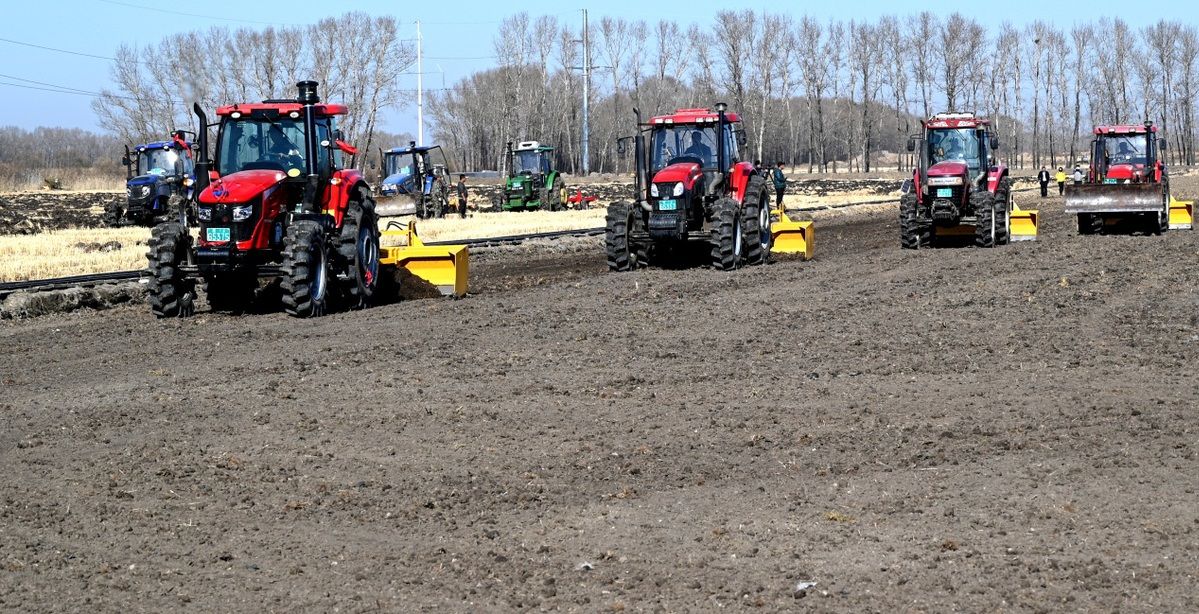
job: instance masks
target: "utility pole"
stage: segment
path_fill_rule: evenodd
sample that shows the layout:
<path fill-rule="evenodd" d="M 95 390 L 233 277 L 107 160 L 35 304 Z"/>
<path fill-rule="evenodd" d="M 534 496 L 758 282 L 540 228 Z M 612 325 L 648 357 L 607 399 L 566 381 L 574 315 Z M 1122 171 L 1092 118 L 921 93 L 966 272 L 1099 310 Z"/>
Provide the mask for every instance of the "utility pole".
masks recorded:
<path fill-rule="evenodd" d="M 421 23 L 419 19 L 415 23 L 416 27 L 417 57 L 417 101 L 418 129 L 417 142 L 420 147 L 424 145 L 423 95 L 423 66 L 422 68 L 423 41 L 421 31 Z"/>
<path fill-rule="evenodd" d="M 582 135 L 581 144 L 583 177 L 587 176 L 589 172 L 589 96 L 591 72 L 588 15 L 587 9 L 582 9 L 583 19 L 583 30 L 582 34 L 583 46 L 583 80 L 582 123 Z"/>

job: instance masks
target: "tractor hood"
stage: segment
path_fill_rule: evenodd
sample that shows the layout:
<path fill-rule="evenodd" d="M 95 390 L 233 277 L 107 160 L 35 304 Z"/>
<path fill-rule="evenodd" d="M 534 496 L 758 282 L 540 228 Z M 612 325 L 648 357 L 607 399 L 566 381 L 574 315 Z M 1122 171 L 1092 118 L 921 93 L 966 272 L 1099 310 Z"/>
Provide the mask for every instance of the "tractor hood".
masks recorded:
<path fill-rule="evenodd" d="M 685 189 L 690 190 L 692 189 L 697 179 L 702 176 L 702 170 L 699 164 L 692 162 L 682 162 L 669 165 L 656 173 L 653 178 L 653 183 L 671 183 L 682 182 Z"/>
<path fill-rule="evenodd" d="M 1144 166 L 1137 164 L 1117 164 L 1109 167 L 1106 173 L 1105 178 L 1109 180 L 1139 180 L 1144 174 Z"/>
<path fill-rule="evenodd" d="M 245 203 L 258 196 L 268 189 L 279 184 L 285 180 L 287 176 L 282 171 L 265 169 L 256 169 L 240 171 L 214 180 L 203 192 L 200 196 L 200 201 L 209 204 L 234 203 Z"/>
<path fill-rule="evenodd" d="M 948 160 L 940 162 L 929 167 L 927 174 L 930 177 L 968 177 L 969 169 L 966 163 L 952 160 Z"/>
<path fill-rule="evenodd" d="M 402 172 L 390 175 L 384 179 L 380 188 L 381 192 L 386 195 L 403 194 L 413 191 L 413 179 L 410 173 Z"/>
<path fill-rule="evenodd" d="M 160 181 L 163 177 L 157 174 L 150 174 L 139 176 L 127 180 L 127 187 L 137 187 L 141 186 L 152 185 Z"/>

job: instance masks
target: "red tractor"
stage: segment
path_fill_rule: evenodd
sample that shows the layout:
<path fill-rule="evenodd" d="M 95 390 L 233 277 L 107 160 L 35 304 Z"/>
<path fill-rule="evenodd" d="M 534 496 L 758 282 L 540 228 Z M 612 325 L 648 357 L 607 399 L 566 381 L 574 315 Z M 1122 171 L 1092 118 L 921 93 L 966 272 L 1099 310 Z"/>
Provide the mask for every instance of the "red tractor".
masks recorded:
<path fill-rule="evenodd" d="M 689 240 L 708 242 L 712 267 L 728 271 L 745 263 L 760 264 L 768 260 L 771 241 L 771 214 L 765 176 L 757 172 L 751 162 L 741 160 L 737 149 L 744 144 L 744 133 L 736 128 L 741 119 L 734 113 L 726 113 L 727 105 L 718 102 L 713 109 L 681 109 L 672 114 L 654 117 L 644 124 L 638 111 L 634 109 L 638 130 L 636 136 L 618 140 L 618 152 L 623 155 L 632 139 L 635 163 L 635 193 L 633 202 L 619 202 L 609 206 L 606 221 L 606 252 L 610 271 L 626 271 L 655 262 L 681 249 Z"/>
<path fill-rule="evenodd" d="M 1109 219 L 1123 217 L 1140 219 L 1149 233 L 1160 234 L 1169 228 L 1169 202 L 1170 198 L 1168 176 L 1162 154 L 1166 147 L 1165 140 L 1157 138 L 1157 128 L 1150 122 L 1140 125 L 1099 126 L 1095 128 L 1089 171 L 1084 184 L 1065 186 L 1064 212 L 1077 214 L 1079 234 L 1097 234 L 1103 231 Z"/>
<path fill-rule="evenodd" d="M 991 247 L 1008 243 L 1010 239 L 1011 183 L 1007 167 L 996 162 L 991 153 L 999 147 L 996 137 L 989 129 L 989 121 L 967 113 L 942 113 L 922 122 L 922 134 L 909 139 L 907 150 L 918 152 L 918 164 L 910 184 L 906 184 L 899 206 L 901 246 L 906 249 L 929 247 L 936 238 L 950 236 L 973 236 L 975 246 Z"/>
<path fill-rule="evenodd" d="M 348 111 L 344 105 L 320 103 L 316 81 L 298 82 L 298 98 L 222 106 L 215 111 L 220 118 L 214 157 L 209 159 L 207 117 L 198 104 L 193 107 L 200 123 L 198 160 L 195 165 L 195 211 L 200 226 L 195 241 L 184 220 L 163 223 L 153 229 L 148 255 L 149 301 L 153 313 L 160 318 L 192 315 L 197 281 L 203 281 L 209 304 L 216 310 L 242 310 L 252 299 L 260 278 L 279 278 L 283 305 L 288 314 L 302 318 L 323 315 L 336 298 L 350 308 L 365 306 L 376 290 L 379 270 L 379 232 L 372 193 L 359 170 L 341 168 L 341 153 L 355 155 L 356 149 L 342 141 L 334 120 Z"/>

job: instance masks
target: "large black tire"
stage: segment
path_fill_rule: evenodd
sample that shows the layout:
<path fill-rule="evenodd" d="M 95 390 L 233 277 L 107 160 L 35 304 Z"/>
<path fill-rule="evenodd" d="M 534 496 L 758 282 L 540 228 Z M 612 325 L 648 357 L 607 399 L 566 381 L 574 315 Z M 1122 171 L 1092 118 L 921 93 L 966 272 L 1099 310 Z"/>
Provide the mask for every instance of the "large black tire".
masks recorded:
<path fill-rule="evenodd" d="M 205 296 L 211 310 L 216 311 L 226 311 L 236 313 L 244 313 L 251 308 L 257 286 L 257 277 L 241 274 L 233 274 L 210 277 L 205 279 Z"/>
<path fill-rule="evenodd" d="M 1010 178 L 1004 177 L 1000 181 L 994 194 L 996 223 L 996 245 L 1006 245 L 1010 243 L 1011 193 L 1011 183 Z"/>
<path fill-rule="evenodd" d="M 348 307 L 355 310 L 367 306 L 375 294 L 378 282 L 380 246 L 378 223 L 374 200 L 366 188 L 359 188 L 347 207 L 337 245 L 337 266 L 342 286 L 342 294 Z"/>
<path fill-rule="evenodd" d="M 634 222 L 633 217 L 632 204 L 625 202 L 611 204 L 608 208 L 606 219 L 605 246 L 607 263 L 610 271 L 630 271 L 638 266 L 638 255 L 630 235 Z"/>
<path fill-rule="evenodd" d="M 917 200 L 915 193 L 910 192 L 903 195 L 900 200 L 899 213 L 901 248 L 906 249 L 921 249 L 929 246 L 931 242 L 931 233 L 929 224 L 918 217 Z"/>
<path fill-rule="evenodd" d="M 559 211 L 565 208 L 561 201 L 560 192 L 562 185 L 562 181 L 560 175 L 553 180 L 543 198 L 548 201 L 550 211 Z"/>
<path fill-rule="evenodd" d="M 188 279 L 179 268 L 181 264 L 185 263 L 190 249 L 190 236 L 182 225 L 171 222 L 158 225 L 154 228 L 149 242 L 147 275 L 149 279 L 148 288 L 148 300 L 152 313 L 159 318 L 186 317 L 194 314 L 195 282 Z"/>
<path fill-rule="evenodd" d="M 744 256 L 744 233 L 740 203 L 731 198 L 725 197 L 716 201 L 713 206 L 713 212 L 711 234 L 711 261 L 713 268 L 726 271 L 733 270 L 742 264 Z"/>
<path fill-rule="evenodd" d="M 759 175 L 755 175 L 749 180 L 744 197 L 745 203 L 743 210 L 744 249 L 746 262 L 752 265 L 765 264 L 769 258 L 772 238 L 771 233 L 770 201 L 764 178 Z"/>
<path fill-rule="evenodd" d="M 1167 181 L 1163 186 L 1162 208 L 1159 212 L 1155 212 L 1146 214 L 1146 228 L 1149 234 L 1160 235 L 1169 230 L 1169 189 Z"/>
<path fill-rule="evenodd" d="M 970 197 L 972 208 L 976 218 L 975 233 L 975 243 L 976 247 L 990 248 L 997 245 L 998 227 L 998 222 L 996 218 L 996 207 L 994 194 L 984 189 L 971 192 Z"/>
<path fill-rule="evenodd" d="M 1080 213 L 1077 217 L 1078 225 L 1078 233 L 1081 235 L 1092 235 L 1099 234 L 1103 231 L 1104 225 L 1104 216 L 1097 214 Z"/>
<path fill-rule="evenodd" d="M 301 220 L 290 225 L 284 238 L 281 287 L 283 307 L 288 314 L 297 317 L 317 317 L 325 314 L 328 305 L 330 269 L 324 230 L 320 224 L 311 220 Z"/>
<path fill-rule="evenodd" d="M 120 226 L 124 211 L 119 202 L 113 202 L 106 206 L 102 219 L 103 224 L 108 227 L 116 227 Z"/>

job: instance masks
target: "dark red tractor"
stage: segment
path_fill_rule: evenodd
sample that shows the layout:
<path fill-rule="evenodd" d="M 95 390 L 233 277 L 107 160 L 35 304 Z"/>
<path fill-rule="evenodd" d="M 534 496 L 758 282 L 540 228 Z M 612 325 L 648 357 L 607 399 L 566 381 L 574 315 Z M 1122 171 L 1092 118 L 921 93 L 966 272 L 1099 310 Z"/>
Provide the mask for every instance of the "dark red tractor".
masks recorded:
<path fill-rule="evenodd" d="M 200 122 L 198 159 L 195 165 L 195 209 L 199 227 L 196 239 L 183 222 L 164 222 L 153 229 L 148 256 L 149 300 L 153 313 L 160 318 L 192 315 L 198 282 L 203 282 L 209 305 L 216 310 L 243 310 L 250 303 L 261 278 L 278 278 L 285 312 L 296 317 L 320 316 L 335 302 L 353 309 L 367 304 L 376 290 L 379 270 L 379 233 L 373 198 L 360 170 L 342 168 L 341 154 L 355 155 L 356 149 L 342 141 L 335 119 L 348 111 L 344 105 L 320 103 L 315 81 L 298 82 L 298 98 L 218 107 L 217 141 L 213 157 L 209 159 L 207 116 L 197 103 L 193 108 Z"/>
<path fill-rule="evenodd" d="M 993 158 L 993 151 L 998 148 L 998 140 L 990 130 L 988 120 L 976 117 L 971 113 L 942 113 L 922 122 L 922 134 L 909 139 L 907 149 L 918 152 L 918 165 L 900 200 L 899 215 L 902 248 L 913 249 L 930 246 L 938 237 L 972 237 L 976 246 L 991 247 L 1008 243 L 1010 239 L 1011 183 L 1008 169 Z"/>
<path fill-rule="evenodd" d="M 1077 214 L 1079 234 L 1097 234 L 1104 231 L 1108 222 L 1118 222 L 1122 219 L 1140 220 L 1144 229 L 1154 235 L 1168 230 L 1170 197 L 1168 175 L 1163 155 L 1166 145 L 1165 139 L 1159 139 L 1157 129 L 1150 121 L 1140 125 L 1098 126 L 1094 128 L 1095 138 L 1092 142 L 1090 166 L 1083 184 L 1065 186 L 1064 212 Z"/>
<path fill-rule="evenodd" d="M 618 141 L 618 152 L 623 155 L 632 140 L 635 164 L 635 200 L 610 205 L 606 221 L 606 252 L 610 271 L 625 271 L 654 263 L 680 251 L 690 240 L 709 243 L 712 267 L 728 271 L 744 264 L 762 264 L 769 258 L 771 239 L 771 214 L 765 176 L 755 170 L 753 163 L 740 159 L 739 148 L 744 145 L 744 133 L 737 129 L 740 119 L 737 114 L 726 112 L 726 105 L 719 103 L 714 109 L 681 109 L 672 114 L 654 117 L 644 124 L 636 108 L 637 134 Z"/>

